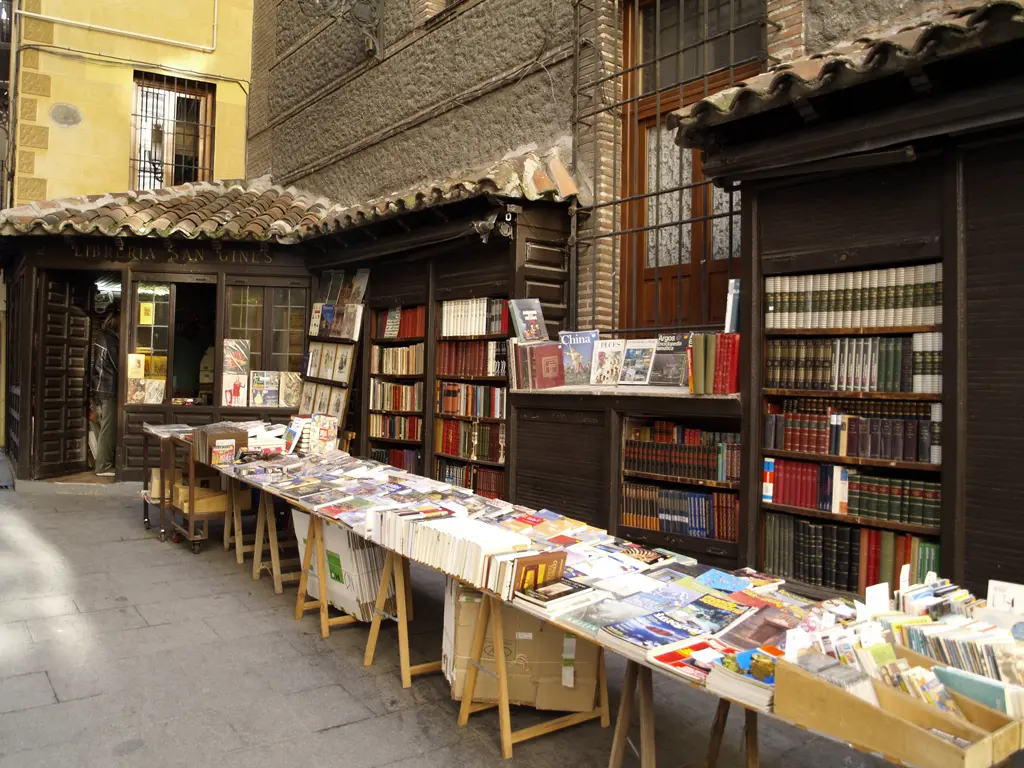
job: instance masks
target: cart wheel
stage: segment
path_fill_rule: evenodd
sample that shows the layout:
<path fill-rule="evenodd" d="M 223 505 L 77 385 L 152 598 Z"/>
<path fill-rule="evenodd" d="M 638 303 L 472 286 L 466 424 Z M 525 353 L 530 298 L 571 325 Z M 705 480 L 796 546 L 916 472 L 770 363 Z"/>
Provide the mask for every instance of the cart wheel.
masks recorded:
<path fill-rule="evenodd" d="M 192 544 L 192 548 L 193 554 L 199 555 L 201 548 L 201 541 L 193 541 Z"/>
<path fill-rule="evenodd" d="M 150 521 L 148 519 L 144 519 L 144 526 L 146 530 L 149 530 L 151 527 Z"/>
<path fill-rule="evenodd" d="M 164 542 L 166 540 L 166 536 L 165 531 L 161 530 L 159 533 L 159 540 L 160 542 Z"/>

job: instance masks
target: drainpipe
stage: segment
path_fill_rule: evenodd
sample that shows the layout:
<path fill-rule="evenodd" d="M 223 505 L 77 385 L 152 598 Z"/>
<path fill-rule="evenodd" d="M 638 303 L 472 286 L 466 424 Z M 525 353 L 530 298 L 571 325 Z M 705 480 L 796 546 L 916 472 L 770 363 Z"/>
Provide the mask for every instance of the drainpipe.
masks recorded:
<path fill-rule="evenodd" d="M 177 40 L 112 28 L 64 18 L 26 11 L 19 8 L 14 13 L 25 18 L 30 18 L 62 25 L 152 42 L 208 53 L 214 53 L 217 46 L 218 28 L 219 0 L 213 0 L 213 12 L 212 43 L 209 47 Z"/>

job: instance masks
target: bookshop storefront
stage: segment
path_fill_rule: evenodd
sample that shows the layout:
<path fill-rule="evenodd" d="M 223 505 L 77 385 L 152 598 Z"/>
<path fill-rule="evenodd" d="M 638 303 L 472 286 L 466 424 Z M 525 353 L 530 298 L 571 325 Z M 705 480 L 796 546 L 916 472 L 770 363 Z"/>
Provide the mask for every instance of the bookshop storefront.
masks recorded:
<path fill-rule="evenodd" d="M 19 479 L 55 478 L 96 469 L 98 462 L 110 453 L 117 481 L 142 479 L 142 423 L 208 424 L 225 419 L 285 420 L 297 407 L 300 387 L 298 376 L 305 349 L 305 325 L 311 305 L 311 278 L 298 248 L 266 243 L 133 237 L 48 235 L 8 238 L 4 267 L 8 301 L 5 442 Z M 245 376 L 235 375 L 224 366 L 244 369 Z M 102 357 L 109 354 L 113 367 L 104 367 Z M 101 420 L 113 419 L 104 433 Z"/>

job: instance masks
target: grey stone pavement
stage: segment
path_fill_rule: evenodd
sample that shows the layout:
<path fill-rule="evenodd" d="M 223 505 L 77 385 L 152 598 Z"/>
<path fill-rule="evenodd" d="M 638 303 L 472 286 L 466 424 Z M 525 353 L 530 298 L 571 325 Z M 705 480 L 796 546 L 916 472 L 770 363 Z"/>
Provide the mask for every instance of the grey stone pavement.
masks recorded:
<path fill-rule="evenodd" d="M 0 490 L 0 768 L 208 766 L 256 768 L 342 766 L 346 768 L 476 766 L 606 766 L 613 733 L 593 722 L 515 746 L 515 760 L 501 761 L 495 712 L 475 714 L 466 728 L 456 726 L 457 706 L 442 675 L 418 678 L 410 690 L 402 689 L 397 671 L 397 634 L 393 624 L 383 630 L 374 667 L 361 666 L 367 631 L 363 626 L 337 628 L 324 642 L 313 614 L 294 621 L 294 585 L 275 597 L 268 577 L 252 582 L 250 559 L 242 568 L 215 541 L 196 556 L 184 544 L 160 543 L 155 532 L 143 529 L 140 502 L 123 498 L 76 495 L 23 495 Z M 669 768 L 699 762 L 706 749 L 715 699 L 655 675 L 658 763 Z M 760 742 L 762 766 L 883 766 L 883 762 L 762 717 Z M 413 569 L 417 617 L 413 625 L 413 664 L 438 659 L 440 654 L 443 581 L 435 572 Z M 742 718 L 734 712 L 730 720 L 719 766 L 741 766 Z M 624 662 L 611 655 L 609 673 L 614 715 L 622 684 Z M 537 722 L 536 712 L 515 710 L 513 728 Z"/>

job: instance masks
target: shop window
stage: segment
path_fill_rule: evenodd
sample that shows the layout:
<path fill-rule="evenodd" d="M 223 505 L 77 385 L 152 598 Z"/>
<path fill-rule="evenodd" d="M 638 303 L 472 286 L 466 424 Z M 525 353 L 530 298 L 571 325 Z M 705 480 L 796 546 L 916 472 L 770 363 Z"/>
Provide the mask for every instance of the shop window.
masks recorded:
<path fill-rule="evenodd" d="M 307 288 L 273 286 L 229 285 L 227 289 L 227 311 L 226 338 L 247 339 L 250 344 L 250 370 L 266 370 L 300 372 L 305 348 L 305 337 L 308 321 L 308 292 Z M 264 324 L 268 317 L 269 307 L 269 324 Z"/>
<path fill-rule="evenodd" d="M 164 404 L 167 400 L 168 363 L 170 352 L 172 283 L 141 281 L 135 283 L 134 316 L 132 325 L 133 339 L 127 359 L 127 404 Z"/>
<path fill-rule="evenodd" d="M 209 181 L 213 178 L 214 120 L 215 85 L 207 83 L 151 73 L 136 72 L 132 120 L 132 139 L 130 169 L 133 188 L 141 190 L 156 189 L 188 182 Z"/>
<path fill-rule="evenodd" d="M 300 372 L 304 351 L 304 336 L 307 329 L 306 290 L 294 288 L 273 288 L 273 312 L 271 370 Z"/>
<path fill-rule="evenodd" d="M 228 330 L 225 338 L 238 339 L 247 339 L 250 343 L 250 370 L 263 370 L 263 317 L 265 289 L 261 287 L 239 286 L 228 286 Z"/>

